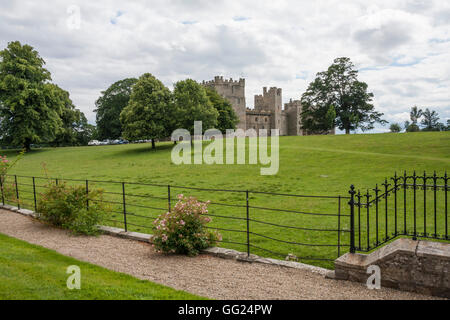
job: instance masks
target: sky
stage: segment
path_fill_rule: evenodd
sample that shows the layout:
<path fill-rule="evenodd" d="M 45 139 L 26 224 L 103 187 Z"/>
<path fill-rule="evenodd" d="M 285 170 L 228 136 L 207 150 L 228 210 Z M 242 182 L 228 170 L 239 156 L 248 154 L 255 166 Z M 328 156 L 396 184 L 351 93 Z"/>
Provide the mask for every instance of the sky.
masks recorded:
<path fill-rule="evenodd" d="M 359 80 L 366 82 L 374 96 L 374 104 L 377 111 L 383 112 L 385 120 L 402 123 L 409 118 L 409 109 L 415 105 L 436 110 L 443 122 L 450 118 L 450 0 L 381 0 L 377 1 L 353 0 L 292 1 L 288 0 L 267 1 L 263 0 L 157 0 L 143 1 L 89 0 L 53 1 L 0 0 L 0 49 L 5 48 L 10 41 L 18 40 L 34 47 L 46 62 L 46 68 L 51 72 L 53 82 L 69 92 L 74 104 L 84 112 L 91 123 L 95 123 L 95 102 L 102 92 L 116 81 L 150 72 L 171 89 L 175 82 L 189 78 L 199 81 L 212 79 L 217 75 L 235 79 L 245 77 L 247 106 L 253 109 L 254 95 L 262 93 L 262 86 L 283 88 L 283 100 L 299 99 L 318 72 L 325 71 L 335 58 L 345 56 L 350 58 L 359 71 Z M 388 131 L 388 126 L 377 126 L 372 132 Z"/>

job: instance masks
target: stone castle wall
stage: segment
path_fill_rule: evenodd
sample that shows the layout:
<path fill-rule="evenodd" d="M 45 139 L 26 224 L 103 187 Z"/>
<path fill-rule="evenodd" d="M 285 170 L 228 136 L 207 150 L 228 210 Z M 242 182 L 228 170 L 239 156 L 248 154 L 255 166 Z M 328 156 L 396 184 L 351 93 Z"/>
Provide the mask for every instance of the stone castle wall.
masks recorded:
<path fill-rule="evenodd" d="M 233 108 L 237 115 L 239 119 L 239 123 L 237 127 L 244 130 L 246 129 L 246 109 L 245 86 L 245 79 L 239 79 L 237 82 L 232 79 L 227 80 L 222 77 L 217 76 L 211 81 L 203 81 L 203 85 L 206 87 L 214 88 L 220 95 L 228 100 L 232 104 Z"/>
<path fill-rule="evenodd" d="M 275 87 L 268 88 L 264 86 L 262 95 L 255 95 L 254 100 L 254 109 L 250 109 L 246 108 L 245 90 L 245 79 L 239 79 L 237 82 L 232 79 L 227 80 L 220 76 L 216 76 L 212 81 L 203 81 L 203 85 L 206 87 L 214 88 L 221 96 L 229 100 L 239 118 L 239 123 L 236 128 L 245 130 L 248 129 L 280 129 L 280 135 L 307 135 L 301 128 L 301 118 L 302 106 L 299 100 L 292 100 L 286 104 L 283 111 L 282 96 L 282 89 Z M 329 133 L 334 135 L 334 129 Z"/>

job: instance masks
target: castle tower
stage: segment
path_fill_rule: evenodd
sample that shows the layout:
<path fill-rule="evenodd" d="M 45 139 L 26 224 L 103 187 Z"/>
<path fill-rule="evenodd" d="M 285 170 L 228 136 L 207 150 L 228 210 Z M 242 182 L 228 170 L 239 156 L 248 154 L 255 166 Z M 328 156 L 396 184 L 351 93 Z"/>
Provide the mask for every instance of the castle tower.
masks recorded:
<path fill-rule="evenodd" d="M 239 119 L 239 123 L 238 123 L 236 128 L 246 130 L 246 110 L 245 87 L 245 79 L 239 79 L 238 81 L 234 81 L 232 78 L 224 80 L 222 76 L 215 76 L 214 80 L 208 81 L 203 81 L 202 85 L 206 87 L 213 88 L 224 98 L 228 100 L 231 104 Z"/>
<path fill-rule="evenodd" d="M 272 129 L 281 129 L 283 124 L 282 123 L 282 88 L 271 87 L 268 91 L 266 86 L 265 88 L 264 86 L 262 95 L 255 95 L 255 111 L 261 112 L 263 111 L 270 112 L 271 116 L 271 120 L 270 127 Z"/>
<path fill-rule="evenodd" d="M 285 104 L 285 108 L 284 109 L 287 115 L 288 127 L 288 135 L 293 136 L 305 135 L 303 130 L 302 127 L 302 122 L 301 118 L 302 108 L 301 101 L 299 100 L 293 100 L 291 98 L 289 102 Z"/>

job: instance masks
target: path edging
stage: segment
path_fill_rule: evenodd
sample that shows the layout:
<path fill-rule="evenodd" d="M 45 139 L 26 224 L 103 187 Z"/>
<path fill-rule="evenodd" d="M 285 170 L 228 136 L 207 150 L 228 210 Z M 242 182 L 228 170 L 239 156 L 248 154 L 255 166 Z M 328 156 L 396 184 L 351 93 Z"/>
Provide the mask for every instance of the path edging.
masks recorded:
<path fill-rule="evenodd" d="M 203 253 L 226 259 L 232 259 L 243 262 L 254 263 L 252 262 L 298 269 L 306 270 L 326 276 L 326 274 L 330 272 L 330 270 L 323 268 L 302 263 L 293 261 L 286 261 L 270 258 L 266 258 L 251 254 L 249 258 L 247 253 L 241 252 L 231 249 L 213 247 L 203 250 Z M 149 243 L 153 235 L 141 233 L 125 231 L 124 229 L 106 226 L 98 226 L 99 229 L 105 234 L 126 239 Z M 39 214 L 31 210 L 23 209 L 8 205 L 0 205 L 0 208 L 34 218 L 38 218 Z"/>

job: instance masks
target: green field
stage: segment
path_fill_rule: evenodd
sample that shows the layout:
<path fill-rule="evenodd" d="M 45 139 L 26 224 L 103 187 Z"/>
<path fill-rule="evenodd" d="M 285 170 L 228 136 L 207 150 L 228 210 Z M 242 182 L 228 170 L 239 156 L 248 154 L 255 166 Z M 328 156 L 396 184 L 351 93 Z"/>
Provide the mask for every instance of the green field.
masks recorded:
<path fill-rule="evenodd" d="M 158 144 L 157 151 L 152 151 L 149 144 L 48 149 L 35 150 L 25 156 L 11 173 L 23 176 L 45 176 L 41 166 L 44 162 L 51 177 L 78 179 L 90 179 L 89 188 L 100 187 L 107 191 L 110 200 L 116 202 L 111 219 L 107 224 L 123 227 L 121 185 L 93 182 L 99 180 L 126 181 L 161 185 L 161 187 L 126 184 L 129 231 L 150 232 L 151 220 L 167 208 L 167 185 L 171 185 L 172 198 L 181 193 L 218 203 L 210 206 L 210 213 L 221 217 L 213 217 L 213 225 L 225 229 L 246 230 L 245 192 L 216 192 L 178 188 L 172 186 L 241 190 L 308 195 L 347 196 L 351 184 L 362 190 L 372 189 L 396 172 L 401 173 L 406 169 L 411 175 L 414 169 L 419 173 L 426 171 L 431 175 L 435 170 L 441 175 L 450 168 L 450 132 L 420 132 L 420 133 L 291 137 L 280 137 L 280 170 L 276 176 L 260 176 L 260 165 L 173 165 L 170 159 L 172 144 Z M 338 236 L 343 244 L 348 244 L 349 232 L 336 232 L 339 199 L 299 198 L 250 193 L 249 203 L 252 207 L 249 212 L 251 217 L 250 228 L 253 233 L 250 237 L 251 243 L 258 247 L 282 254 L 278 255 L 252 247 L 252 253 L 280 258 L 289 253 L 306 258 L 314 257 L 319 260 L 300 259 L 302 261 L 331 268 L 333 264 L 319 259 L 335 259 L 338 254 L 337 248 L 324 246 L 300 246 L 268 239 L 263 236 L 287 241 L 308 244 L 337 244 Z M 32 207 L 32 194 L 31 179 L 19 177 L 19 187 L 21 191 L 30 193 L 22 200 Z M 225 241 L 246 243 L 246 233 L 222 231 Z M 341 198 L 341 229 L 349 229 L 347 198 Z M 333 231 L 324 232 L 282 228 L 267 223 Z M 245 251 L 246 247 L 242 245 L 224 243 L 223 246 Z M 444 220 L 442 200 L 437 208 L 439 222 Z M 307 215 L 288 212 L 289 211 L 326 214 L 330 215 Z M 286 210 L 282 213 L 260 208 L 273 208 Z M 11 157 L 15 155 L 14 150 L 1 152 Z M 41 185 L 46 181 L 36 180 L 37 185 Z M 150 206 L 156 209 L 145 209 L 140 206 Z M 339 253 L 345 252 L 349 248 L 343 247 Z M 433 220 L 427 219 L 431 229 Z M 219 204 L 231 204 L 234 206 L 224 206 Z M 38 193 L 44 189 L 38 187 Z M 69 182 L 81 184 L 85 182 Z"/>
<path fill-rule="evenodd" d="M 112 271 L 59 254 L 54 251 L 0 234 L 0 300 L 67 300 L 91 300 L 96 299 L 107 300 L 111 299 L 118 300 L 195 300 L 203 298 L 144 280 L 140 280 L 125 274 Z M 77 265 L 81 271 L 81 290 L 69 290 L 65 284 L 69 276 L 66 272 L 67 267 Z"/>

